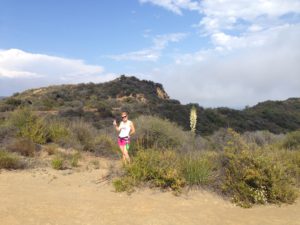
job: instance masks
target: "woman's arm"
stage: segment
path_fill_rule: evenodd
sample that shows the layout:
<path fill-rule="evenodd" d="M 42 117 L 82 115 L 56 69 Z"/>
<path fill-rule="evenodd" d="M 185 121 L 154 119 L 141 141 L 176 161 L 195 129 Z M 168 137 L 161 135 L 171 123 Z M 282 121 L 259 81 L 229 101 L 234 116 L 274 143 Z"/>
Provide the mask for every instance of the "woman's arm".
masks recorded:
<path fill-rule="evenodd" d="M 130 131 L 130 135 L 134 134 L 135 132 L 135 128 L 132 122 L 131 121 L 130 128 L 131 128 Z"/>
<path fill-rule="evenodd" d="M 117 132 L 118 131 L 119 132 L 120 131 L 120 127 L 117 126 L 117 123 L 115 119 L 113 123 L 113 124 Z"/>

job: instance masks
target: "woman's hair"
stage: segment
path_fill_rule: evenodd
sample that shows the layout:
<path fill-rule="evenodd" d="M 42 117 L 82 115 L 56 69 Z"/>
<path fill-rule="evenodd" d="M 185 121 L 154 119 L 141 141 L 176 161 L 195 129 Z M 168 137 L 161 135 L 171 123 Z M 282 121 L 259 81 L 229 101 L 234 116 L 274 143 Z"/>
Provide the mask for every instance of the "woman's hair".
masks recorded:
<path fill-rule="evenodd" d="M 124 110 L 121 114 L 121 115 L 124 114 L 128 115 L 129 114 L 125 111 Z"/>

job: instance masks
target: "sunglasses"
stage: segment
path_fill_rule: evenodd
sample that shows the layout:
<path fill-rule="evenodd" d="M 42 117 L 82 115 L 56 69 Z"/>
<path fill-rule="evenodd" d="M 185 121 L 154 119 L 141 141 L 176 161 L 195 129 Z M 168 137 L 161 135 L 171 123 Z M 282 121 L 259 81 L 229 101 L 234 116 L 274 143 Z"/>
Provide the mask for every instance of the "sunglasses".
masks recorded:
<path fill-rule="evenodd" d="M 126 118 L 128 116 L 122 116 L 122 118 Z"/>

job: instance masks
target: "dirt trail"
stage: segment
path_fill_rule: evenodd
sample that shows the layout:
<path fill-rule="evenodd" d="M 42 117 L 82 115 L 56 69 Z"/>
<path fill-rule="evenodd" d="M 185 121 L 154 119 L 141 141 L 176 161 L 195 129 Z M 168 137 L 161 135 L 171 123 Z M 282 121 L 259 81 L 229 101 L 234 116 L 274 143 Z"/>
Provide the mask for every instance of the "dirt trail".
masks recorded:
<path fill-rule="evenodd" d="M 194 191 L 177 197 L 168 192 L 164 193 L 147 189 L 138 191 L 130 195 L 123 193 L 115 193 L 111 184 L 107 182 L 98 183 L 100 178 L 106 175 L 107 170 L 103 169 L 84 171 L 85 172 L 56 171 L 49 168 L 45 169 L 36 169 L 20 171 L 0 171 L 0 225 L 7 225 L 113 225 L 124 224 L 137 225 L 173 225 L 182 224 L 187 225 L 191 224 L 216 225 L 286 225 L 300 225 L 300 204 L 299 199 L 294 205 L 273 206 L 260 206 L 249 209 L 243 209 L 232 204 L 211 193 L 204 191 Z"/>

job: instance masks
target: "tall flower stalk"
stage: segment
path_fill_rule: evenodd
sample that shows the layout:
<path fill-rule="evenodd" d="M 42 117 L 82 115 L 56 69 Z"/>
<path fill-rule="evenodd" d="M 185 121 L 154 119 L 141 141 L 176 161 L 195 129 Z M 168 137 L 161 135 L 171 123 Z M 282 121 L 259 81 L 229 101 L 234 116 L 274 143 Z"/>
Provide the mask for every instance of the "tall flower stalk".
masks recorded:
<path fill-rule="evenodd" d="M 195 106 L 192 106 L 190 113 L 190 123 L 191 133 L 192 131 L 195 135 L 197 120 L 197 111 Z"/>

